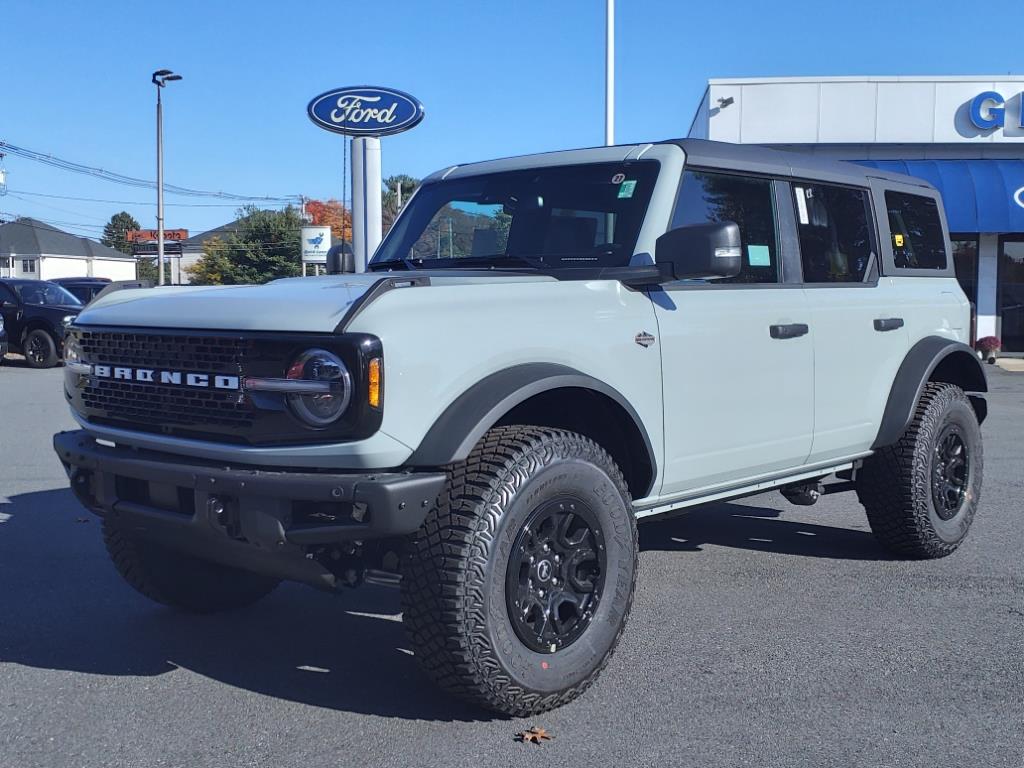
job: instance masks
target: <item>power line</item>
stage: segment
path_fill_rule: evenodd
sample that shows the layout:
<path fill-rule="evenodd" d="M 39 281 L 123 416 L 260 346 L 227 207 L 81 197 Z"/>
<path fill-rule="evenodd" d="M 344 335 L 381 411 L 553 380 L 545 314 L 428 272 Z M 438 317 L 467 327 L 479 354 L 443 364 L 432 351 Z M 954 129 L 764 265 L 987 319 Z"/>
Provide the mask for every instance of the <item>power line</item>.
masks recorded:
<path fill-rule="evenodd" d="M 124 185 L 155 190 L 157 185 L 154 181 L 133 177 L 67 160 L 53 155 L 25 148 L 0 140 L 0 149 L 8 154 L 31 160 L 60 169 L 82 174 Z M 298 201 L 298 196 L 260 196 L 199 190 L 165 183 L 164 188 L 166 193 L 197 197 L 211 197 L 242 202 L 276 202 L 285 203 Z"/>
<path fill-rule="evenodd" d="M 60 195 L 30 191 L 9 189 L 10 194 L 28 195 L 38 197 L 88 202 L 94 202 L 125 205 L 156 206 L 156 201 L 139 201 L 108 199 Z M 235 208 L 239 207 L 238 203 L 183 203 L 165 202 L 165 206 L 208 208 Z M 292 205 L 292 201 L 273 203 L 271 205 Z"/>

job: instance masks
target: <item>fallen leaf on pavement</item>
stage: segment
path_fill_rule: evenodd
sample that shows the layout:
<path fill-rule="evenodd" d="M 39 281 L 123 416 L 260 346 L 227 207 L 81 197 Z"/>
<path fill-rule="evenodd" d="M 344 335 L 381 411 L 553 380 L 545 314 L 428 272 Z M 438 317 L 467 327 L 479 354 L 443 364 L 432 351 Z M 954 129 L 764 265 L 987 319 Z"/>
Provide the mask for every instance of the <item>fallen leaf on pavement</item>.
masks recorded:
<path fill-rule="evenodd" d="M 524 743 L 532 742 L 538 744 L 545 740 L 550 740 L 553 738 L 543 727 L 534 726 L 528 730 L 516 734 L 516 738 L 519 742 Z"/>

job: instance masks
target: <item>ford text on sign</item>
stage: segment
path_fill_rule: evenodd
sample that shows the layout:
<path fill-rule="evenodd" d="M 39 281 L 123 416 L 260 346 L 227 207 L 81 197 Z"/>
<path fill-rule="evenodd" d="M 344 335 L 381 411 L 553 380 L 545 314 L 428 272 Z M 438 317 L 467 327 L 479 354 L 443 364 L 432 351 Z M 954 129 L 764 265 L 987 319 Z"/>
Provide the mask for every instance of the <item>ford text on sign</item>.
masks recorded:
<path fill-rule="evenodd" d="M 313 99 L 308 106 L 309 117 L 315 124 L 329 131 L 352 136 L 381 136 L 399 133 L 415 126 L 424 118 L 424 107 L 411 95 L 392 89 L 367 86 L 334 89 Z"/>

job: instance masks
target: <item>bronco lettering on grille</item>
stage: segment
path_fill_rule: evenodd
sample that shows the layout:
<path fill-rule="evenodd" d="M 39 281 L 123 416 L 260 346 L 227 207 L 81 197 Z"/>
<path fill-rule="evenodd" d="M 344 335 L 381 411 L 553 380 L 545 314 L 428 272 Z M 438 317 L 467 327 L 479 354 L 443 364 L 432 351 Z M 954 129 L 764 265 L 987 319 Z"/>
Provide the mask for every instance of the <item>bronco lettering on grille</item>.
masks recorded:
<path fill-rule="evenodd" d="M 197 388 L 227 390 L 240 390 L 240 377 L 234 376 L 189 372 L 122 367 L 123 366 L 93 365 L 91 373 L 95 378 L 152 384 L 156 383 Z"/>

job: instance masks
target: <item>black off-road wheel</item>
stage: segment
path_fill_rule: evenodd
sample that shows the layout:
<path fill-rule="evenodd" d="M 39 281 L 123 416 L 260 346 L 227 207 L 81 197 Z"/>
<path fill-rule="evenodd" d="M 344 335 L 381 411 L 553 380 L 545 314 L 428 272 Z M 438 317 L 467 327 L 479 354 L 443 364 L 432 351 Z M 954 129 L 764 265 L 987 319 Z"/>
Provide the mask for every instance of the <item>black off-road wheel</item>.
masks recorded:
<path fill-rule="evenodd" d="M 637 532 L 629 493 L 620 471 L 608 454 L 593 441 L 571 432 L 531 426 L 506 426 L 489 430 L 467 460 L 451 468 L 449 480 L 436 508 L 431 510 L 403 562 L 402 599 L 406 631 L 422 669 L 445 690 L 476 705 L 508 715 L 525 716 L 561 706 L 578 696 L 595 680 L 616 648 L 632 605 L 637 568 Z"/>
<path fill-rule="evenodd" d="M 924 389 L 909 427 L 895 445 L 880 450 L 866 460 L 857 477 L 857 494 L 866 511 L 872 531 L 883 546 L 900 556 L 923 559 L 943 557 L 953 552 L 965 539 L 977 510 L 982 482 L 983 458 L 981 434 L 976 414 L 964 392 L 954 384 L 928 383 Z"/>
<path fill-rule="evenodd" d="M 103 538 L 109 555 L 118 572 L 134 589 L 154 601 L 189 613 L 208 614 L 230 611 L 245 607 L 266 596 L 279 584 L 278 580 L 170 551 L 137 535 L 116 521 L 105 519 L 103 523 Z"/>
<path fill-rule="evenodd" d="M 40 328 L 27 333 L 24 343 L 24 355 L 29 366 L 38 369 L 55 367 L 59 361 L 56 344 L 50 334 Z"/>

